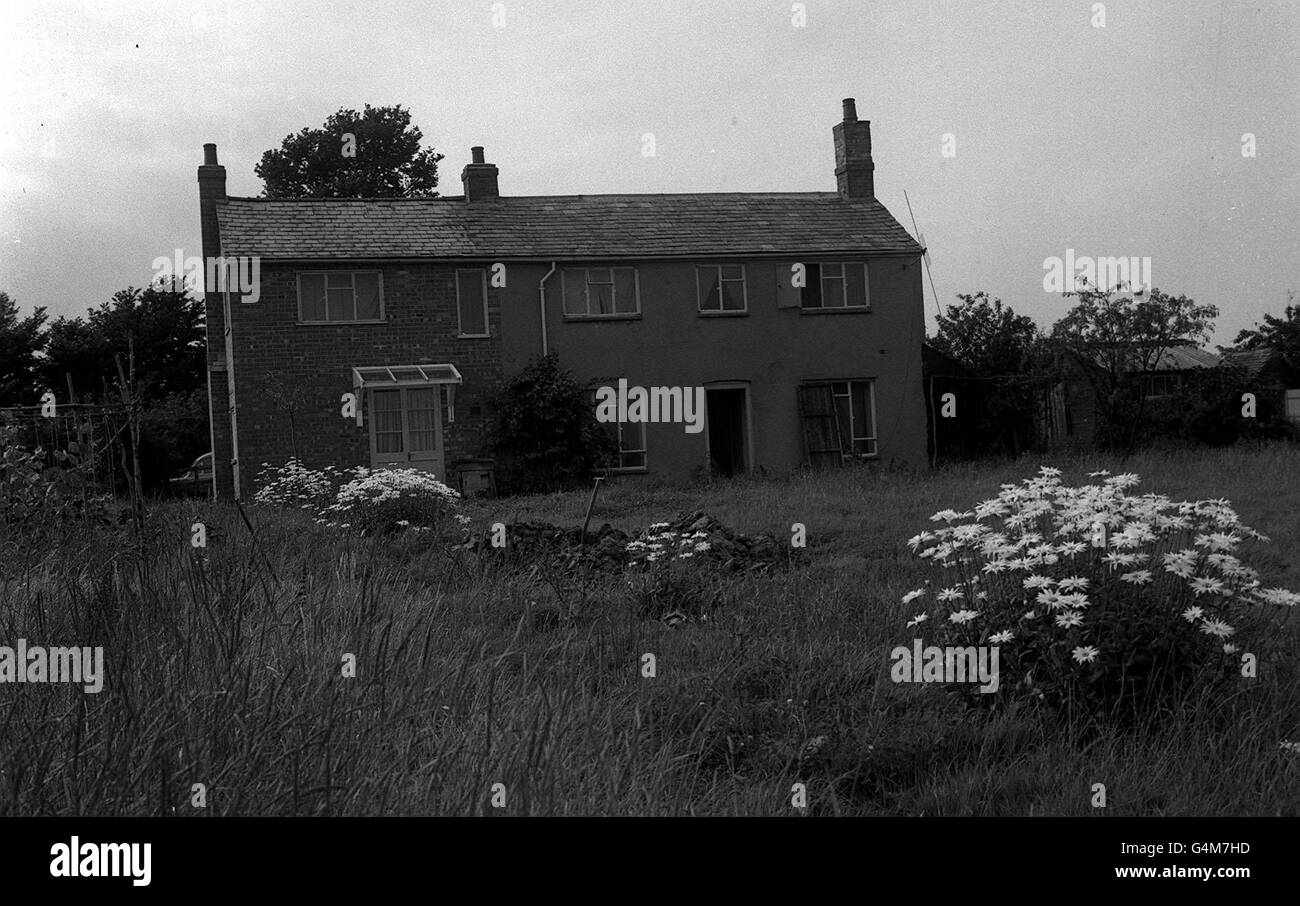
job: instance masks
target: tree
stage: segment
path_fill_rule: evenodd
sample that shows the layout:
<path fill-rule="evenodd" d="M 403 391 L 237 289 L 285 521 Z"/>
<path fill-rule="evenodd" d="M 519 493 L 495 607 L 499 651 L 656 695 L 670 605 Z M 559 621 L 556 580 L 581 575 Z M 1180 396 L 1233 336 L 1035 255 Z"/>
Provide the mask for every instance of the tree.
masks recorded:
<path fill-rule="evenodd" d="M 203 302 L 189 296 L 188 289 L 176 293 L 157 284 L 143 289 L 130 287 L 114 294 L 111 300 L 88 312 L 86 318 L 59 318 L 50 326 L 48 349 L 43 371 L 49 385 L 63 387 L 65 375 L 70 373 L 79 396 L 103 397 L 103 385 L 115 386 L 117 379 L 116 356 L 126 367 L 129 350 L 134 349 L 137 376 L 136 389 L 143 400 L 158 401 L 174 394 L 185 394 L 206 386 L 204 315 Z"/>
<path fill-rule="evenodd" d="M 1234 348 L 1239 350 L 1272 349 L 1278 350 L 1292 367 L 1300 368 L 1300 304 L 1287 304 L 1282 317 L 1265 313 L 1263 325 L 1257 323 L 1254 328 L 1240 331 L 1234 341 Z M 1288 294 L 1288 302 L 1296 298 L 1296 291 L 1292 290 Z"/>
<path fill-rule="evenodd" d="M 39 307 L 23 319 L 19 316 L 18 305 L 6 292 L 0 291 L 0 405 L 31 404 L 38 400 L 43 390 L 40 382 L 39 355 L 45 346 L 46 338 L 43 330 L 47 317 L 45 308 Z"/>
<path fill-rule="evenodd" d="M 1078 300 L 1072 309 L 1052 327 L 1051 337 L 1091 383 L 1097 400 L 1098 439 L 1103 445 L 1132 445 L 1142 418 L 1145 396 L 1132 378 L 1156 370 L 1170 349 L 1178 345 L 1200 345 L 1209 340 L 1218 311 L 1214 305 L 1200 305 L 1186 296 L 1172 296 L 1154 288 L 1144 298 L 1086 287 L 1063 295 Z"/>
<path fill-rule="evenodd" d="M 373 107 L 367 104 L 363 112 L 343 108 L 328 118 L 321 129 L 306 128 L 284 138 L 279 149 L 265 151 L 254 172 L 265 181 L 263 195 L 270 198 L 285 197 L 340 198 L 373 197 L 431 197 L 437 195 L 438 163 L 444 156 L 431 149 L 421 149 L 422 131 L 410 123 L 410 113 L 399 105 L 390 107 Z"/>
<path fill-rule="evenodd" d="M 1040 334 L 1032 318 L 1017 314 L 999 298 L 990 298 L 984 290 L 973 294 L 957 294 L 961 304 L 948 304 L 946 314 L 937 316 L 937 332 L 929 341 L 931 345 L 953 357 L 983 376 L 1019 374 Z"/>
<path fill-rule="evenodd" d="M 958 294 L 959 304 L 949 303 L 945 313 L 937 317 L 937 333 L 929 339 L 931 345 L 961 362 L 986 380 L 967 405 L 974 404 L 980 412 L 977 431 L 987 445 L 998 446 L 1015 456 L 1034 441 L 1038 392 L 1051 382 L 1051 371 L 1045 365 L 1040 331 L 1032 318 L 1017 314 L 1000 300 L 981 291 L 974 294 Z"/>

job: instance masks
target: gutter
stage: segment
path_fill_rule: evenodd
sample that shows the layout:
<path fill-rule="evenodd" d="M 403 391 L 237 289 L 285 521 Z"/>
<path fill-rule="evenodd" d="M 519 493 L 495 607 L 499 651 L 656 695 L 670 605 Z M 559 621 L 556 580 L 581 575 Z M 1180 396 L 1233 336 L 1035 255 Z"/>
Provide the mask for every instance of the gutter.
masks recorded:
<path fill-rule="evenodd" d="M 546 305 L 546 293 L 545 286 L 546 280 L 557 270 L 557 262 L 553 260 L 548 271 L 539 282 L 539 300 L 541 335 L 542 354 L 544 358 L 548 353 L 547 331 L 546 318 L 547 314 Z"/>

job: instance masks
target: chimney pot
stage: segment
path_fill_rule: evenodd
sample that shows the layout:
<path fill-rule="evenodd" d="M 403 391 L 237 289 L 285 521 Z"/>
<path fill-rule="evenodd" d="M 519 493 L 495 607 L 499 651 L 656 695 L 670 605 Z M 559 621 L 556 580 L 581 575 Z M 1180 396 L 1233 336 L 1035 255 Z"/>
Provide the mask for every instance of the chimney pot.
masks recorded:
<path fill-rule="evenodd" d="M 213 166 L 218 165 L 217 151 L 217 147 L 215 143 L 206 143 L 203 145 L 204 155 L 204 165 L 209 166 Z"/>
<path fill-rule="evenodd" d="M 476 164 L 483 164 L 485 161 L 483 146 L 474 146 L 471 148 L 472 158 L 472 162 Z"/>
<path fill-rule="evenodd" d="M 856 111 L 855 98 L 847 98 L 842 101 L 843 107 L 843 120 L 846 122 L 856 122 L 858 118 Z"/>

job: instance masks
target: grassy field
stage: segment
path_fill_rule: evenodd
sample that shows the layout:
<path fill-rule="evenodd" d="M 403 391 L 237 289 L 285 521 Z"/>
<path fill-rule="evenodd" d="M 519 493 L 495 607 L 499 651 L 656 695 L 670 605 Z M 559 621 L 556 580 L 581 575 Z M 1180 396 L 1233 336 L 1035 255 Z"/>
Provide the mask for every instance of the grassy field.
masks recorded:
<path fill-rule="evenodd" d="M 1291 656 L 1263 664 L 1255 685 L 1225 701 L 1190 701 L 1168 718 L 1128 732 L 1074 726 L 1030 713 L 970 712 L 942 689 L 891 684 L 887 651 L 910 636 L 900 596 L 927 576 L 905 544 L 939 508 L 963 508 L 1036 471 L 1038 460 L 943 468 L 928 474 L 868 470 L 674 488 L 620 482 L 603 489 L 591 522 L 635 530 L 681 511 L 703 510 L 737 530 L 789 537 L 792 522 L 807 526 L 809 550 L 793 569 L 735 576 L 711 620 L 674 626 L 637 617 L 628 587 L 615 577 L 576 582 L 520 568 L 489 568 L 412 536 L 384 542 L 330 530 L 293 511 L 249 508 L 256 541 L 231 505 L 169 501 L 150 508 L 145 558 L 133 557 L 126 532 L 86 532 L 0 566 L 0 643 L 104 645 L 107 682 L 98 696 L 57 685 L 0 687 L 0 814 L 341 815 L 345 814 L 784 815 L 1300 815 L 1300 755 L 1279 750 L 1280 739 L 1300 740 L 1300 631 L 1295 614 L 1278 630 Z M 1228 497 L 1246 522 L 1274 539 L 1250 560 L 1268 584 L 1300 589 L 1300 450 L 1275 447 L 1055 461 L 1071 480 L 1099 467 L 1139 473 L 1145 490 L 1181 498 Z M 498 521 L 583 522 L 585 493 L 467 503 L 476 531 Z M 190 548 L 190 525 L 200 520 L 210 528 L 204 555 Z M 807 785 L 808 809 L 790 807 L 795 783 Z M 1096 782 L 1106 784 L 1107 808 L 1091 806 Z M 356 677 L 342 676 L 343 655 L 355 656 Z M 655 677 L 641 675 L 646 653 L 655 657 Z M 505 807 L 493 806 L 494 784 L 504 784 Z M 204 784 L 206 807 L 194 806 L 194 784 Z M 573 616 L 557 621 L 536 618 L 555 609 Z"/>

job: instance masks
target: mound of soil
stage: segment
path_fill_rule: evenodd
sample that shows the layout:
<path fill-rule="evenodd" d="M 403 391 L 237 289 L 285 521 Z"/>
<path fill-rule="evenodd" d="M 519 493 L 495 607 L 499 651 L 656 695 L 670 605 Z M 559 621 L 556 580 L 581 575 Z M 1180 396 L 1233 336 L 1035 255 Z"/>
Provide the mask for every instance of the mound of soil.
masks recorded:
<path fill-rule="evenodd" d="M 708 549 L 693 554 L 696 559 L 727 569 L 757 569 L 788 561 L 789 548 L 781 545 L 769 534 L 746 535 L 735 531 L 703 512 L 680 513 L 663 526 L 631 535 L 606 523 L 595 529 L 589 529 L 584 543 L 581 527 L 563 528 L 545 522 L 519 522 L 506 525 L 506 547 L 493 547 L 491 528 L 470 538 L 463 547 L 481 557 L 498 557 L 523 562 L 545 559 L 576 567 L 586 565 L 592 568 L 616 571 L 626 567 L 630 560 L 626 547 L 630 541 L 646 540 L 649 535 L 672 532 L 704 536 L 694 540 L 707 542 Z"/>

